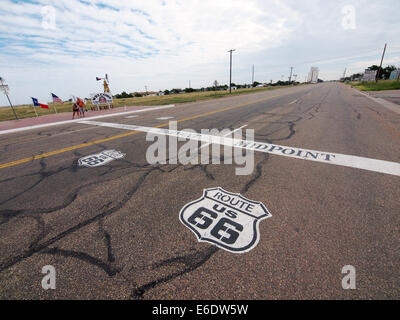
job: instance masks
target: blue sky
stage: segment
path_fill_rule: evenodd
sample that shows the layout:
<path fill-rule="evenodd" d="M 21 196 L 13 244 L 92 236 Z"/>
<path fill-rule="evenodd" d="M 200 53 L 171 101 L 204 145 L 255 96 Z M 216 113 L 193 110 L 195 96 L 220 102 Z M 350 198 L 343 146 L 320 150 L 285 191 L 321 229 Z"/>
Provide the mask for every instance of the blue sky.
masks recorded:
<path fill-rule="evenodd" d="M 4 78 L 11 89 L 10 96 L 14 104 L 30 103 L 31 95 L 44 102 L 50 101 L 50 92 L 54 92 L 63 99 L 68 99 L 73 95 L 83 97 L 102 90 L 101 82 L 95 82 L 95 77 L 109 73 L 112 93 L 144 91 L 145 86 L 152 91 L 187 87 L 190 79 L 192 87 L 210 87 L 215 80 L 222 84 L 229 82 L 229 49 L 236 49 L 233 55 L 233 83 L 251 83 L 251 67 L 255 63 L 255 80 L 266 82 L 287 79 L 292 65 L 298 80 L 304 80 L 311 66 L 318 66 L 323 80 L 338 79 L 346 67 L 348 74 L 362 71 L 371 64 L 378 64 L 384 44 L 389 43 L 385 63 L 400 66 L 400 20 L 396 13 L 400 12 L 400 2 L 396 0 L 365 0 L 343 1 L 309 0 L 300 1 L 256 0 L 139 0 L 68 0 L 60 1 L 38 0 L 32 1 L 0 0 L 0 76 Z M 0 93 L 0 106 L 9 104 L 4 96 Z"/>

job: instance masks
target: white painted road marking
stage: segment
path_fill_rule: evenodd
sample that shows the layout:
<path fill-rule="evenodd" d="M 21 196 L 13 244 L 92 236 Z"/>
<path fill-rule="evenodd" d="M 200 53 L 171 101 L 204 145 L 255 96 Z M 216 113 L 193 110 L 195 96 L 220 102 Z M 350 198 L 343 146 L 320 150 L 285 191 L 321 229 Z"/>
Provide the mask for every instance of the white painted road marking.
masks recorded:
<path fill-rule="evenodd" d="M 162 117 L 156 118 L 156 120 L 166 120 L 174 118 L 175 117 L 169 116 L 164 116 Z"/>
<path fill-rule="evenodd" d="M 133 118 L 140 117 L 137 115 L 132 115 L 130 116 L 124 117 L 128 119 Z"/>
<path fill-rule="evenodd" d="M 149 132 L 155 134 L 165 135 L 218 144 L 235 147 L 282 156 L 330 164 L 361 169 L 376 172 L 400 176 L 400 163 L 356 156 L 305 149 L 294 147 L 283 146 L 274 144 L 268 144 L 261 142 L 249 141 L 229 138 L 210 135 L 205 134 L 149 127 L 104 122 L 90 121 L 81 121 L 81 123 L 136 131 Z"/>
<path fill-rule="evenodd" d="M 120 152 L 113 149 L 111 150 L 105 150 L 101 152 L 96 154 L 92 154 L 81 158 L 77 161 L 80 166 L 91 167 L 95 167 L 102 166 L 114 160 L 123 158 L 126 154 Z"/>
<path fill-rule="evenodd" d="M 82 121 L 81 117 L 79 119 L 60 121 L 56 122 L 37 125 L 30 126 L 19 128 L 4 130 L 0 131 L 0 135 L 5 134 L 18 132 L 48 127 L 53 126 L 62 125 L 72 123 L 78 123 Z M 144 109 L 135 110 L 131 111 L 108 114 L 90 117 L 85 118 L 87 119 L 97 119 L 117 116 L 130 114 L 134 113 L 147 112 L 149 111 L 165 109 L 175 107 L 175 105 L 171 105 L 159 106 L 155 107 L 151 107 Z"/>
<path fill-rule="evenodd" d="M 227 133 L 221 136 L 224 137 L 228 136 L 230 135 L 237 131 L 242 129 L 248 125 L 244 125 Z M 197 150 L 200 150 L 204 148 L 209 146 L 211 143 L 212 142 L 208 142 L 206 143 L 201 145 Z M 179 153 L 176 158 L 177 159 L 179 159 L 179 155 L 180 157 Z M 196 155 L 192 156 L 194 157 L 198 156 Z M 184 154 L 186 152 L 185 150 Z"/>
<path fill-rule="evenodd" d="M 290 105 L 296 103 L 298 100 L 297 99 L 295 100 L 288 104 Z"/>
<path fill-rule="evenodd" d="M 181 209 L 179 216 L 180 221 L 195 234 L 199 242 L 209 242 L 223 249 L 233 253 L 243 253 L 251 250 L 259 243 L 259 224 L 261 220 L 271 217 L 271 215 L 266 207 L 260 202 L 250 200 L 238 194 L 229 192 L 219 187 L 216 188 L 204 189 L 202 198 L 198 199 L 187 204 Z"/>

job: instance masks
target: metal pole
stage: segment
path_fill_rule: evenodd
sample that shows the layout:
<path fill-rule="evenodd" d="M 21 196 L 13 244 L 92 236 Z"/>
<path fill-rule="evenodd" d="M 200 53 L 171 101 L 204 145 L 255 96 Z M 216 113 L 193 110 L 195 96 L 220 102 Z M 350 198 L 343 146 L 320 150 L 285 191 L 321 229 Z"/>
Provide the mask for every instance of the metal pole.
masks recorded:
<path fill-rule="evenodd" d="M 253 63 L 252 70 L 252 86 L 254 83 L 254 65 Z"/>
<path fill-rule="evenodd" d="M 293 68 L 292 66 L 291 69 L 289 80 L 289 85 L 291 82 L 291 80 Z"/>
<path fill-rule="evenodd" d="M 384 49 L 381 60 L 379 68 L 377 72 L 376 79 L 376 81 L 377 83 L 380 75 L 381 70 L 384 57 L 386 49 L 387 43 L 385 43 Z"/>
<path fill-rule="evenodd" d="M 231 93 L 231 88 L 232 72 L 232 52 L 236 50 L 234 49 L 232 49 L 227 52 L 230 52 L 230 74 L 229 89 L 229 93 Z"/>
<path fill-rule="evenodd" d="M 38 116 L 36 109 L 34 104 L 33 106 L 34 110 L 36 115 L 37 118 Z"/>
<path fill-rule="evenodd" d="M 15 117 L 16 117 L 16 120 L 19 120 L 17 115 L 11 102 L 6 90 L 4 92 L 8 100 L 13 112 Z M 4 85 L 3 78 L 0 78 L 1 84 L 2 85 Z"/>
<path fill-rule="evenodd" d="M 6 96 L 8 100 L 13 112 L 15 117 L 16 117 L 16 120 L 19 120 L 19 118 L 18 118 L 16 113 L 11 102 L 7 93 L 5 93 Z"/>

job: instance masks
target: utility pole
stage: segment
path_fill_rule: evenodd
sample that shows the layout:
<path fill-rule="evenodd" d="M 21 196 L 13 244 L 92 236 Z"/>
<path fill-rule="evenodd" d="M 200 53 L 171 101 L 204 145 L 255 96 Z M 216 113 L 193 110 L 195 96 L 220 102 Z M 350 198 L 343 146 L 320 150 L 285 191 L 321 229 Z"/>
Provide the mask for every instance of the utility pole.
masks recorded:
<path fill-rule="evenodd" d="M 16 119 L 17 120 L 19 120 L 17 115 L 12 104 L 10 99 L 8 95 L 8 85 L 4 85 L 4 79 L 1 77 L 0 76 L 1 88 L 6 96 L 8 100 L 13 112 Z"/>
<path fill-rule="evenodd" d="M 384 57 L 387 45 L 387 43 L 385 43 L 385 44 L 381 60 L 379 68 L 377 72 L 376 78 L 376 82 L 377 84 L 380 74 L 381 70 Z"/>
<path fill-rule="evenodd" d="M 189 90 L 191 87 L 191 80 L 189 80 Z"/>
<path fill-rule="evenodd" d="M 347 69 L 348 68 L 345 68 L 342 79 L 344 80 L 342 81 L 344 81 Z"/>
<path fill-rule="evenodd" d="M 254 63 L 252 66 L 252 86 L 254 83 Z"/>
<path fill-rule="evenodd" d="M 291 70 L 289 80 L 289 85 L 291 83 L 291 79 L 293 70 L 293 67 L 291 67 Z"/>
<path fill-rule="evenodd" d="M 229 89 L 229 93 L 231 93 L 232 73 L 232 52 L 236 50 L 234 49 L 232 49 L 227 52 L 230 52 L 230 74 Z"/>

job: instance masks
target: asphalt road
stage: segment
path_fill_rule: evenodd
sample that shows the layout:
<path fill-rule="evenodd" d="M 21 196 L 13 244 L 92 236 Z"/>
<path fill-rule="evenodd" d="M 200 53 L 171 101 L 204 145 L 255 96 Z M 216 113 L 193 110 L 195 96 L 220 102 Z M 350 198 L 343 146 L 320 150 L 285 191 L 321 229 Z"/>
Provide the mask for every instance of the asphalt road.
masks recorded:
<path fill-rule="evenodd" d="M 146 153 L 153 142 L 145 140 L 147 133 L 84 123 L 73 123 L 0 136 L 0 299 L 372 299 L 400 299 L 400 176 L 260 152 L 254 152 L 254 169 L 250 175 L 235 175 L 237 164 L 148 164 Z M 118 116 L 105 118 L 101 122 L 167 128 L 169 119 L 178 121 L 178 130 L 190 128 L 199 132 L 203 129 L 255 129 L 254 141 L 400 163 L 400 116 L 341 84 L 329 83 L 276 90 L 181 105 L 168 109 L 137 113 L 137 117 Z M 219 187 L 265 205 L 272 216 L 259 222 L 258 243 L 247 253 L 233 253 L 208 242 L 198 242 L 196 235 L 178 219 L 180 210 L 189 203 L 202 197 L 203 189 Z M 80 158 L 111 149 L 122 152 L 126 156 L 97 167 L 85 167 L 78 164 Z M 342 289 L 342 267 L 352 264 L 356 271 L 356 290 Z M 42 266 L 53 265 L 56 271 L 56 289 L 43 290 L 42 285 Z M 244 232 L 257 234 L 257 230 L 245 228 Z"/>

